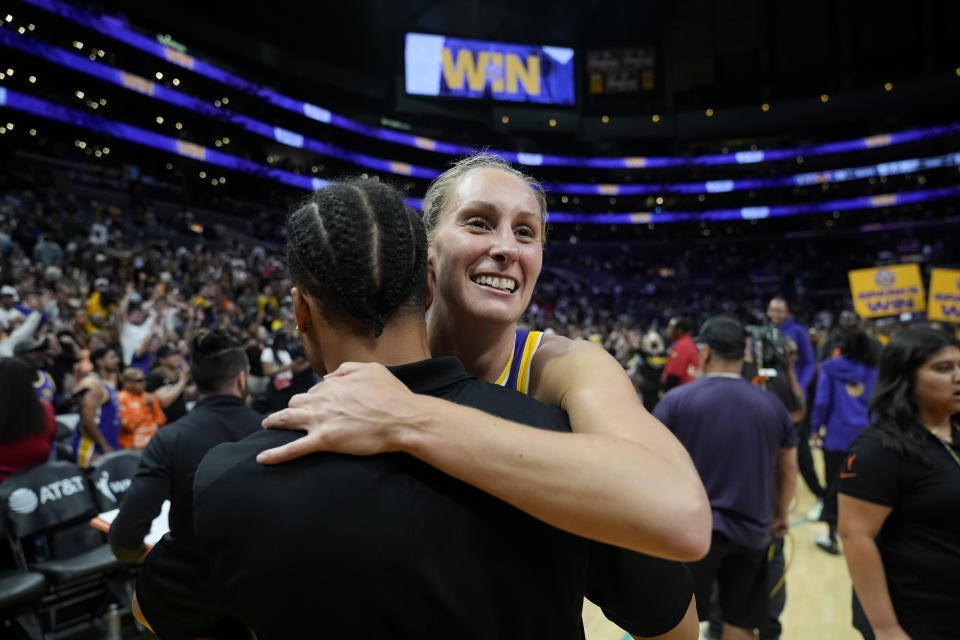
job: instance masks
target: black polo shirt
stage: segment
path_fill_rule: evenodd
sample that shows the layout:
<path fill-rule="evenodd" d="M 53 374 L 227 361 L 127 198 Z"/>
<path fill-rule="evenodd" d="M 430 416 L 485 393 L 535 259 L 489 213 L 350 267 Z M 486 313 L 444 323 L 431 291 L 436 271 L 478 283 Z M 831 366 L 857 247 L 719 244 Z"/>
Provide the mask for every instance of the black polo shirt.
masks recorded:
<path fill-rule="evenodd" d="M 197 466 L 210 449 L 219 444 L 240 440 L 261 429 L 262 416 L 246 406 L 241 398 L 231 395 L 214 395 L 200 400 L 191 412 L 178 420 L 159 429 L 150 440 L 143 453 L 139 467 L 131 485 L 121 504 L 120 512 L 111 527 L 109 537 L 112 545 L 136 552 L 150 529 L 151 522 L 159 513 L 164 499 L 172 501 L 169 517 L 171 530 L 175 534 L 190 534 L 193 528 L 192 505 L 193 476 Z"/>
<path fill-rule="evenodd" d="M 884 445 L 877 430 L 870 427 L 852 444 L 841 467 L 839 493 L 892 508 L 876 538 L 892 603 L 899 622 L 912 638 L 956 638 L 959 626 L 957 608 L 960 597 L 960 467 L 951 453 L 960 457 L 960 444 L 946 444 L 931 433 L 924 434 L 929 464 L 903 455 Z"/>
<path fill-rule="evenodd" d="M 268 429 L 237 443 L 219 446 L 204 459 L 197 472 L 195 490 L 196 540 L 189 543 L 168 536 L 148 555 L 138 585 L 138 600 L 147 619 L 161 638 L 193 638 L 223 619 L 239 620 L 253 630 L 259 640 L 317 637 L 342 638 L 582 638 L 582 599 L 589 596 L 616 624 L 642 637 L 662 634 L 682 620 L 693 590 L 686 566 L 590 541 L 554 528 L 401 452 L 360 457 L 320 452 L 277 466 L 261 466 L 254 459 L 261 450 L 294 440 L 300 434 Z M 456 358 L 439 358 L 390 369 L 414 391 L 450 400 L 544 429 L 570 431 L 565 414 L 523 395 L 470 377 Z"/>

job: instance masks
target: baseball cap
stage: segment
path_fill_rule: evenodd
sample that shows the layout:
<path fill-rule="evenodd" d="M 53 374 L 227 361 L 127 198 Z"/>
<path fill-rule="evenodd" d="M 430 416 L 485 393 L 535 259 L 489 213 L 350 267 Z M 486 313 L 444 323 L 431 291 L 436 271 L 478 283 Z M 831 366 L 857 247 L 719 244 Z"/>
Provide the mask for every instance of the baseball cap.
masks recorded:
<path fill-rule="evenodd" d="M 42 338 L 27 338 L 17 343 L 14 347 L 14 355 L 18 355 L 46 347 L 47 341 Z"/>
<path fill-rule="evenodd" d="M 694 341 L 699 345 L 705 345 L 710 347 L 712 351 L 722 358 L 732 360 L 743 358 L 746 344 L 746 333 L 740 322 L 728 316 L 714 316 L 705 321 Z"/>
<path fill-rule="evenodd" d="M 3 285 L 0 289 L 0 296 L 12 296 L 16 302 L 19 298 L 17 291 L 14 286 L 8 285 Z"/>
<path fill-rule="evenodd" d="M 157 354 L 157 358 L 159 359 L 175 354 L 179 354 L 180 350 L 175 343 L 168 343 L 163 345 L 158 349 Z"/>

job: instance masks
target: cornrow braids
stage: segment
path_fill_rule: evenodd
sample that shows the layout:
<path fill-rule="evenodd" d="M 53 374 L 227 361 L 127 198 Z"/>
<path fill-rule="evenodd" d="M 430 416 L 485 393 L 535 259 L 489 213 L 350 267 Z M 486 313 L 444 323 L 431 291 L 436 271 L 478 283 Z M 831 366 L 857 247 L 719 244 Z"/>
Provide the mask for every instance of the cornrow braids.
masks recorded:
<path fill-rule="evenodd" d="M 315 192 L 303 206 L 291 215 L 288 221 L 288 264 L 292 279 L 320 305 L 324 312 L 333 319 L 354 323 L 358 327 L 368 326 L 378 338 L 385 325 L 398 310 L 407 309 L 423 313 L 426 295 L 426 234 L 418 215 L 404 203 L 400 194 L 391 187 L 376 181 L 362 180 L 331 185 Z"/>

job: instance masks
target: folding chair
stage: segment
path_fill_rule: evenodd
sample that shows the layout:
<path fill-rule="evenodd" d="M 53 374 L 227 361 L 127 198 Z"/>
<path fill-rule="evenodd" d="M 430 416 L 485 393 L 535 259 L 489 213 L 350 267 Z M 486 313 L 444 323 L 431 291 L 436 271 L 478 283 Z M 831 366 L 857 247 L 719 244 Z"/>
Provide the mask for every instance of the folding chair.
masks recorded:
<path fill-rule="evenodd" d="M 118 508 L 126 492 L 129 488 L 140 463 L 141 455 L 140 450 L 120 450 L 97 457 L 90 465 L 87 471 L 89 482 L 94 489 L 99 511 L 103 512 Z"/>

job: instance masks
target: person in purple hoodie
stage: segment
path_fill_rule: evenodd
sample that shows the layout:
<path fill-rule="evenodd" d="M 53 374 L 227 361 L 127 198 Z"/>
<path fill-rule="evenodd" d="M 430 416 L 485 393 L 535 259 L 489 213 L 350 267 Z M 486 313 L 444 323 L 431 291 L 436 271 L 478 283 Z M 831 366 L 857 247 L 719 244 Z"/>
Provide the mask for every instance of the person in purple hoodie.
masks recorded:
<path fill-rule="evenodd" d="M 823 445 L 827 486 L 820 520 L 829 524 L 829 534 L 815 538 L 816 545 L 828 553 L 839 554 L 837 539 L 837 500 L 840 472 L 845 453 L 852 443 L 869 424 L 868 409 L 877 375 L 875 353 L 868 336 L 858 329 L 850 329 L 842 335 L 839 347 L 840 355 L 824 361 L 821 366 L 811 418 L 811 426 L 816 431 L 826 428 Z"/>

